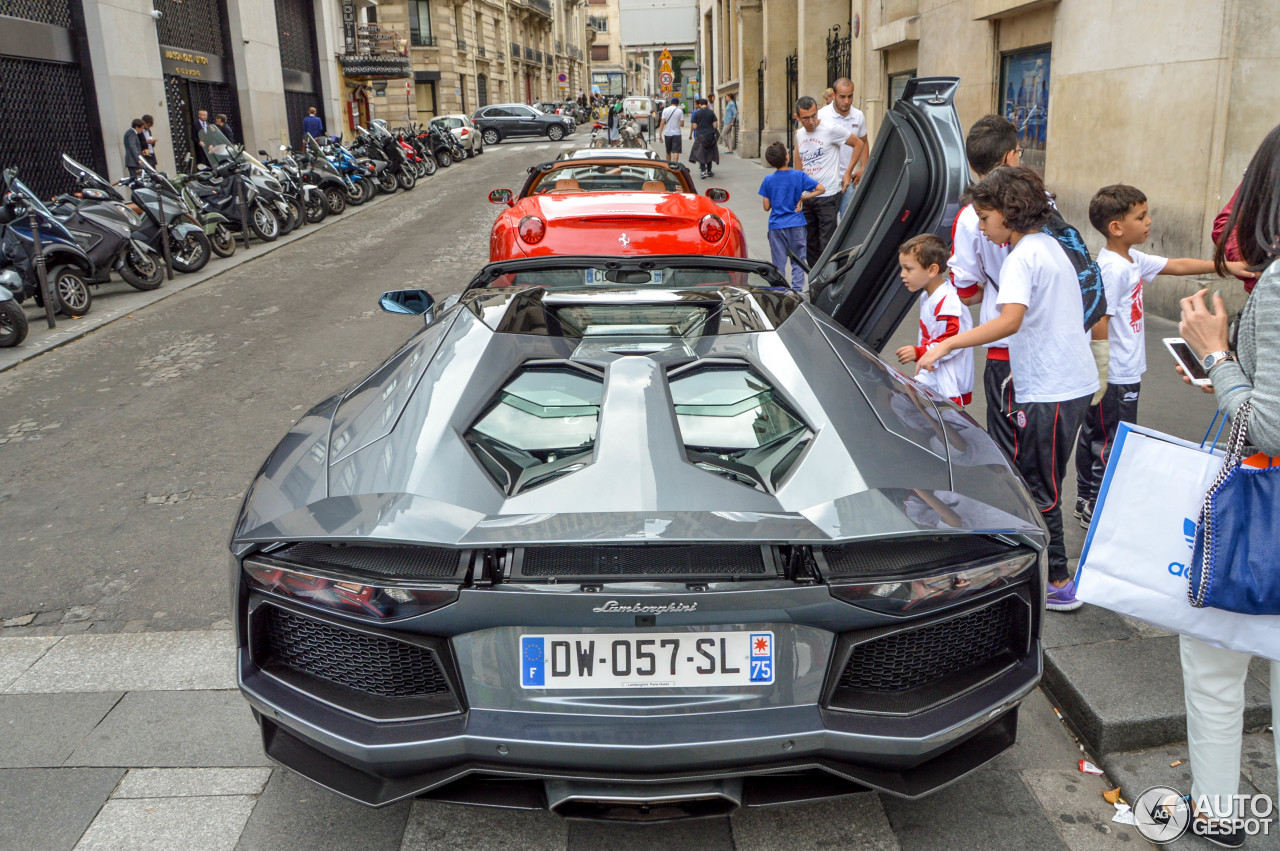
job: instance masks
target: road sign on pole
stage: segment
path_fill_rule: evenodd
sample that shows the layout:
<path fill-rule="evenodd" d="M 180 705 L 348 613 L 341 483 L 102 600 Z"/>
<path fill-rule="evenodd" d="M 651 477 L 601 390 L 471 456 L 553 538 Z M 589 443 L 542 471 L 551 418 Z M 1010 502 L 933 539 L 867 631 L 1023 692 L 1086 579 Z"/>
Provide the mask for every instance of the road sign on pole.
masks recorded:
<path fill-rule="evenodd" d="M 674 77 L 670 71 L 664 71 L 660 76 L 660 85 L 665 89 L 672 87 Z"/>

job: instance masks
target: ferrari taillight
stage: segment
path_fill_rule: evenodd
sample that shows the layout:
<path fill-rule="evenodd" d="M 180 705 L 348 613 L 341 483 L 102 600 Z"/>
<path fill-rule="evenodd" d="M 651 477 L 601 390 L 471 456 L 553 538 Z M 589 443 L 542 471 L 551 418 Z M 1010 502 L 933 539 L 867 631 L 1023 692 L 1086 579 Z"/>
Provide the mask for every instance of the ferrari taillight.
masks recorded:
<path fill-rule="evenodd" d="M 713 214 L 708 214 L 702 218 L 699 224 L 699 230 L 703 239 L 709 242 L 718 242 L 725 236 L 725 225 L 722 219 Z"/>
<path fill-rule="evenodd" d="M 538 243 L 545 237 L 545 223 L 540 219 L 534 216 L 527 216 L 520 220 L 518 231 L 521 240 L 528 244 L 533 245 Z"/>

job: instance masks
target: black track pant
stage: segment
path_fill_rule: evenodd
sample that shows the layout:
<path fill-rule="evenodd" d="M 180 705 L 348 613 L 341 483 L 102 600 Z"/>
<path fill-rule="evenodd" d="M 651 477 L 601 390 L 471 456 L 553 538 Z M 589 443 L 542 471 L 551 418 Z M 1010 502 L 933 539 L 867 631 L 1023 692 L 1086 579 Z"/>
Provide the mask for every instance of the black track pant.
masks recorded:
<path fill-rule="evenodd" d="M 1014 390 L 1009 361 L 987 358 L 984 369 L 983 384 L 986 403 L 987 432 L 1012 462 L 1016 452 L 1015 427 L 1012 418 L 1012 411 L 1014 407 Z"/>
<path fill-rule="evenodd" d="M 1063 402 L 1015 403 L 1012 417 L 1016 430 L 1016 452 L 1014 463 L 1024 479 L 1049 531 L 1049 581 L 1059 581 L 1069 577 L 1063 529 L 1061 506 L 1061 487 L 1071 453 L 1075 446 L 1079 430 L 1090 403 L 1091 395 Z"/>
<path fill-rule="evenodd" d="M 1126 384 L 1109 384 L 1099 404 L 1089 408 L 1080 432 L 1076 450 L 1077 491 L 1079 496 L 1091 501 L 1096 500 L 1120 421 L 1136 424 L 1140 383 Z"/>
<path fill-rule="evenodd" d="M 806 220 L 807 254 L 806 261 L 812 271 L 816 272 L 814 266 L 834 232 L 838 216 L 840 195 L 838 193 L 804 201 L 802 209 Z"/>

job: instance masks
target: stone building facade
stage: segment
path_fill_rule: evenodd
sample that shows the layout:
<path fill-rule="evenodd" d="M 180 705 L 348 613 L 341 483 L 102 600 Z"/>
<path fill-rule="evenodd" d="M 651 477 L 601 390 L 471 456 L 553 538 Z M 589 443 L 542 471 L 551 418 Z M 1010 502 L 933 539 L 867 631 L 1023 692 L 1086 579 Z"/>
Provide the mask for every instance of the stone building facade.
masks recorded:
<path fill-rule="evenodd" d="M 123 136 L 133 119 L 150 113 L 161 167 L 171 171 L 194 149 L 193 123 L 198 110 L 226 114 L 237 140 L 253 151 L 300 143 L 302 117 L 314 106 L 330 134 L 342 135 L 378 116 L 397 126 L 449 112 L 469 112 L 489 102 L 554 100 L 588 87 L 586 0 L 23 0 L 0 5 L 0 167 L 17 166 L 23 179 L 45 195 L 69 184 L 58 155 L 65 152 L 115 179 L 123 175 Z"/>
<path fill-rule="evenodd" d="M 702 67 L 714 69 L 703 90 L 739 94 L 743 153 L 750 156 L 788 134 L 795 95 L 818 95 L 837 75 L 855 80 L 855 104 L 866 112 L 872 137 L 909 77 L 947 75 L 962 79 L 956 107 L 965 128 L 983 114 L 1000 111 L 1018 124 L 1026 162 L 1042 172 L 1068 218 L 1087 227 L 1086 202 L 1101 185 L 1125 181 L 1146 191 L 1156 221 L 1149 250 L 1169 256 L 1209 256 L 1211 219 L 1230 196 L 1259 141 L 1280 118 L 1280 91 L 1266 83 L 1280 73 L 1280 61 L 1272 47 L 1280 36 L 1280 4 L 1266 0 L 1018 0 L 699 0 L 699 48 Z M 1095 249 L 1101 238 L 1086 234 Z"/>

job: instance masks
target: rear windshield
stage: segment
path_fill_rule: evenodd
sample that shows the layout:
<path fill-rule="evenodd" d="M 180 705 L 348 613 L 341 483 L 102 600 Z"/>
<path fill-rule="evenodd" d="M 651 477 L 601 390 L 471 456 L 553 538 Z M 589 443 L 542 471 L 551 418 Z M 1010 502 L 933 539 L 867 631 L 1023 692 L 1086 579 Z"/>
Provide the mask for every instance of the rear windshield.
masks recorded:
<path fill-rule="evenodd" d="M 690 191 L 683 186 L 679 176 L 668 169 L 638 162 L 623 164 L 571 164 L 551 170 L 540 175 L 530 188 L 528 194 L 564 194 L 580 192 L 683 192 Z"/>

